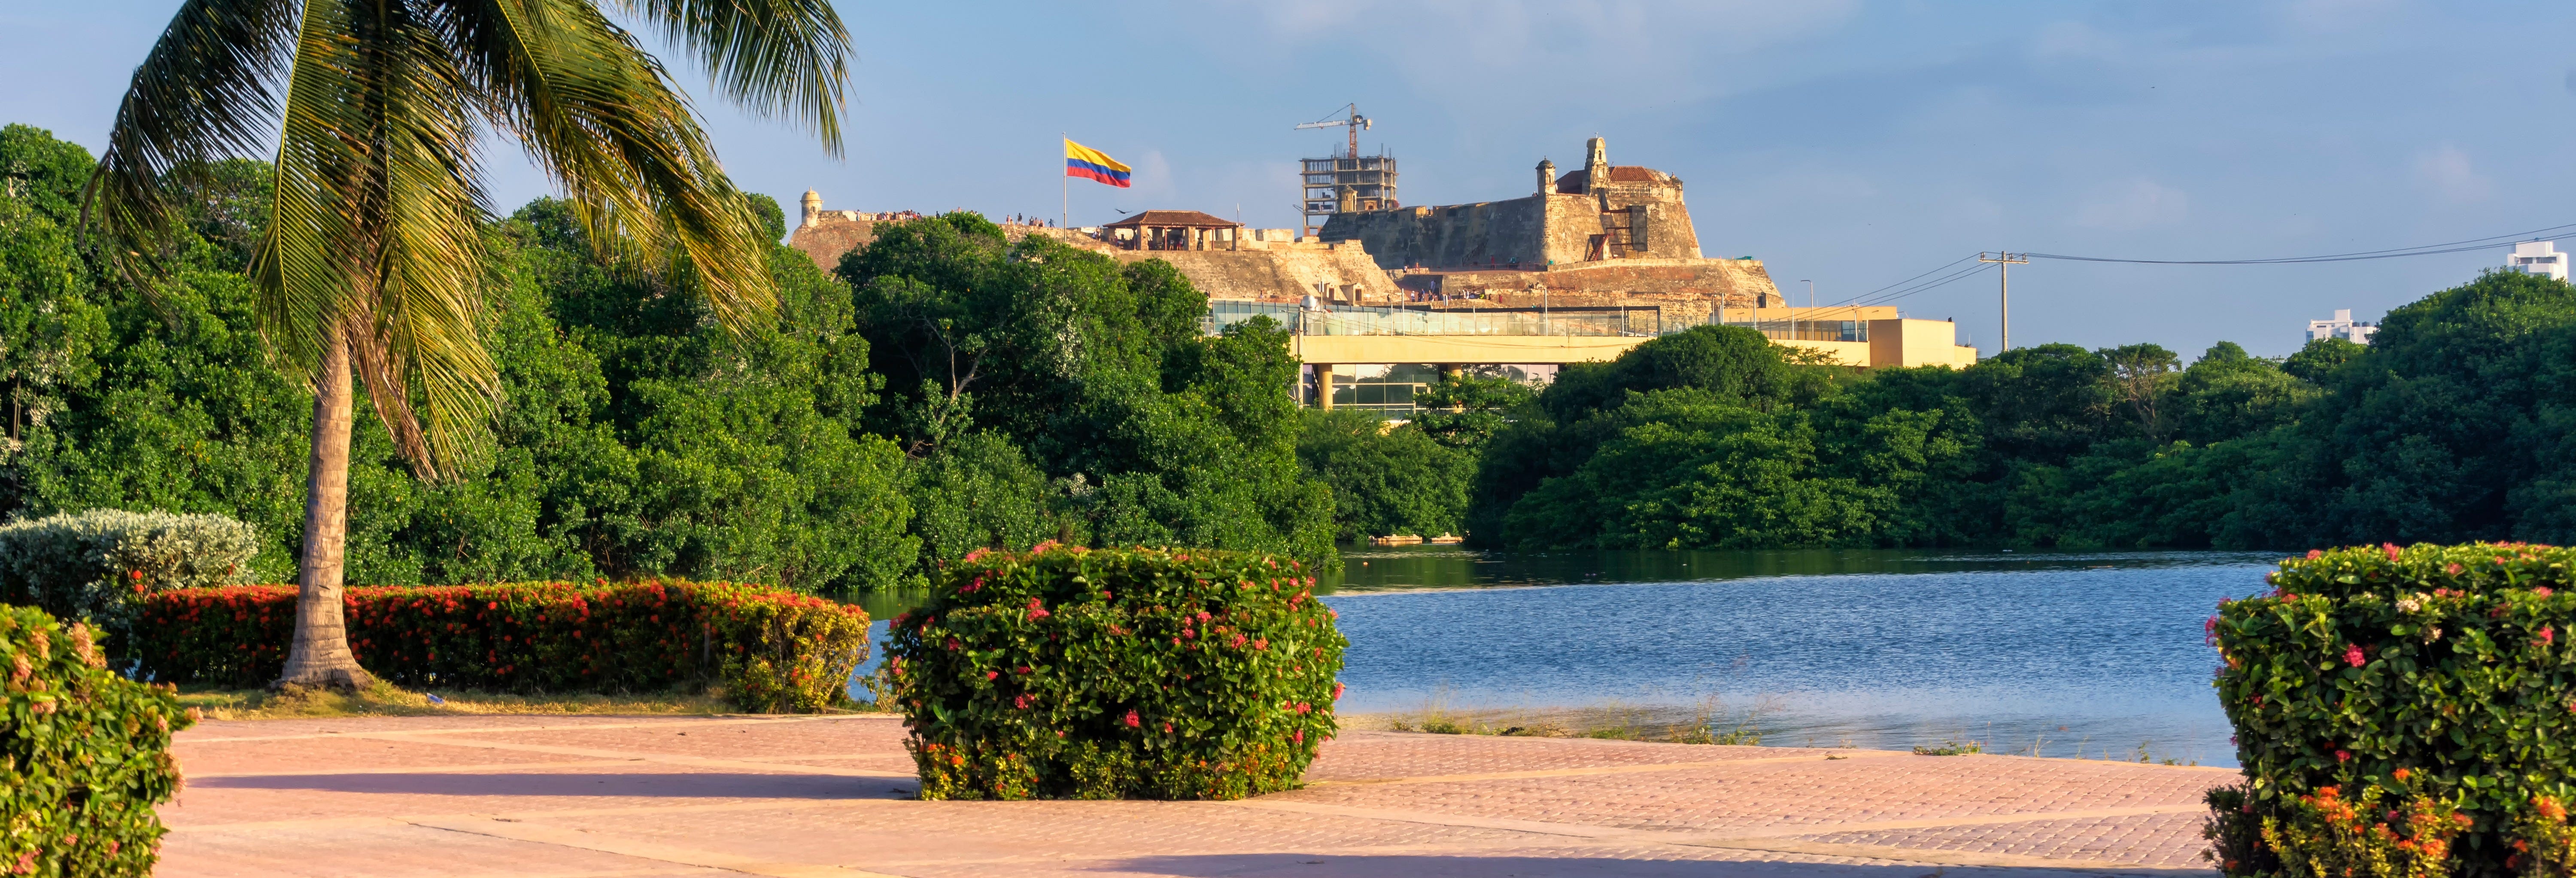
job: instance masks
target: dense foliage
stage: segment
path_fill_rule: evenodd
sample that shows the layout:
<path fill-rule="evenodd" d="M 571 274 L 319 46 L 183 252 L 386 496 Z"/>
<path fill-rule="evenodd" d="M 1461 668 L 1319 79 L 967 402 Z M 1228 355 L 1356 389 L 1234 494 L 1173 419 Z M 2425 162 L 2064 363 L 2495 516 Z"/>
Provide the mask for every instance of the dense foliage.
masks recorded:
<path fill-rule="evenodd" d="M 59 618 L 84 621 L 103 630 L 119 650 L 131 649 L 134 616 L 146 594 L 167 589 L 219 585 L 242 581 L 249 573 L 248 563 L 259 548 L 258 534 L 246 524 L 225 516 L 92 510 L 0 524 L 0 603 L 33 606 Z"/>
<path fill-rule="evenodd" d="M 2533 839 L 2527 824 L 2543 799 L 2562 804 L 2576 791 L 2576 714 L 2576 591 L 2576 551 L 2514 543 L 2351 548 L 2286 559 L 2271 577 L 2275 592 L 2224 603 L 2209 628 L 2225 664 L 2216 678 L 2249 784 L 2232 804 L 2259 823 L 2268 850 L 2252 850 L 2244 837 L 2254 820 L 2236 820 L 2227 872 L 2252 876 L 2277 859 L 2294 875 L 2341 875 L 2318 867 L 2367 859 L 2372 838 L 2414 840 L 2418 851 L 2438 840 L 2464 875 L 2498 875 L 2529 863 L 2509 860 Z M 2564 835 L 2564 810 L 2547 820 Z M 2385 838 L 2370 824 L 2395 824 Z"/>
<path fill-rule="evenodd" d="M 906 712 L 924 799 L 1112 798 L 1231 799 L 1295 787 L 1322 742 L 1336 731 L 1333 708 L 1344 641 L 1301 563 L 1265 555 L 1203 551 L 1056 549 L 1044 546 L 1025 554 L 997 553 L 971 557 L 945 570 L 929 604 L 894 621 L 884 676 L 892 702 Z"/>
<path fill-rule="evenodd" d="M 1330 558 L 1332 493 L 1300 473 L 1296 453 L 1298 414 L 1284 391 L 1297 374 L 1284 329 L 1259 319 L 1210 338 L 1199 329 L 1208 301 L 1167 262 L 1126 263 L 1034 235 L 1009 243 L 999 227 L 969 213 L 880 226 L 873 244 L 843 256 L 837 274 L 850 284 L 874 372 L 886 379 L 869 421 L 948 472 L 926 477 L 925 486 L 950 486 L 969 476 L 953 464 L 991 461 L 998 491 L 943 519 L 926 549 L 937 563 L 980 545 L 1027 549 L 1030 535 L 1098 545 L 1187 545 L 1278 552 L 1309 560 Z M 982 521 L 960 534 L 959 521 Z"/>
<path fill-rule="evenodd" d="M 0 606 L 0 711 L 0 872 L 51 876 L 144 876 L 151 875 L 164 829 L 154 807 L 171 799 L 182 783 L 180 769 L 169 753 L 172 734 L 195 721 L 166 686 L 141 685 L 106 669 L 106 660 L 88 628 L 77 623 L 67 628 L 33 608 Z"/>
<path fill-rule="evenodd" d="M 721 583 L 644 581 L 618 584 L 524 583 L 464 586 L 354 587 L 345 592 L 349 644 L 363 666 L 380 678 L 409 686 L 521 692 L 649 692 L 714 684 L 739 708 L 755 712 L 812 712 L 844 701 L 846 680 L 866 656 L 868 617 L 858 607 L 769 588 Z M 278 678 L 295 614 L 296 589 L 272 585 L 187 589 L 155 593 L 146 603 L 141 622 L 146 672 L 166 681 L 254 685 Z"/>
<path fill-rule="evenodd" d="M 485 334 L 504 386 L 489 452 L 443 483 L 414 480 L 379 422 L 358 418 L 351 466 L 349 580 L 385 584 L 673 576 L 771 581 L 798 591 L 835 594 L 920 583 L 931 566 L 982 546 L 1025 548 L 1041 540 L 1234 546 L 1330 559 L 1331 495 L 1295 463 L 1296 413 L 1279 392 L 1296 370 L 1274 326 L 1203 339 L 1196 329 L 1205 301 L 1164 264 L 1129 265 L 1041 243 L 1008 248 L 993 225 L 962 215 L 889 228 L 856 287 L 781 245 L 769 257 L 781 304 L 776 321 L 740 334 L 723 330 L 683 283 L 596 256 L 566 204 L 540 199 L 486 231 L 493 262 Z M 29 127 L 0 131 L 0 377 L 8 439 L 0 444 L 0 517 L 118 509 L 227 514 L 253 525 L 261 540 L 249 573 L 269 582 L 288 578 L 299 542 L 311 395 L 272 366 L 255 326 L 251 289 L 240 273 L 263 224 L 264 165 L 237 161 L 206 170 L 183 200 L 186 216 L 150 297 L 76 245 L 77 195 L 91 163 L 85 151 Z M 900 370 L 927 326 L 956 328 L 990 353 L 957 375 L 955 395 L 922 396 L 923 372 Z M 778 236 L 785 218 L 770 199 L 751 197 Z"/>
<path fill-rule="evenodd" d="M 439 484 L 413 480 L 381 425 L 359 418 L 351 475 L 351 580 L 387 584 L 676 576 L 767 581 L 826 595 L 915 584 L 976 548 L 1024 549 L 1046 539 L 1081 545 L 1190 545 L 1273 552 L 1330 565 L 1335 537 L 1456 531 L 1483 545 L 1522 548 L 1937 546 L 2238 548 L 2413 540 L 2576 540 L 2576 292 L 2544 277 L 2497 273 L 2393 311 L 2372 345 L 2320 341 L 2278 362 L 2221 342 L 2191 361 L 2150 343 L 2092 351 L 2060 343 L 2009 351 L 1967 368 L 1857 370 L 1825 365 L 1741 328 L 1700 328 L 1653 340 L 1608 363 L 1569 365 L 1540 393 L 1493 375 L 1457 375 L 1426 391 L 1411 422 L 1372 432 L 1357 414 L 1300 414 L 1283 390 L 1297 375 L 1279 327 L 1259 320 L 1203 336 L 1204 298 L 1163 262 L 1128 263 L 958 214 L 879 226 L 880 238 L 826 273 L 784 246 L 769 258 L 782 309 L 775 323 L 738 334 L 722 330 L 688 290 L 592 251 L 564 204 L 541 199 L 487 230 L 493 262 L 486 335 L 505 389 L 488 454 Z M 196 172 L 152 297 L 78 247 L 76 199 L 89 156 L 30 127 L 0 129 L 0 415 L 0 515 L 23 518 L 107 508 L 233 515 L 261 535 L 251 574 L 282 581 L 299 540 L 309 396 L 268 362 L 240 269 L 262 225 L 263 165 L 238 161 Z M 752 197 L 778 235 L 786 226 L 774 203 Z"/>
<path fill-rule="evenodd" d="M 1747 330 L 1701 328 L 1647 342 L 1613 363 L 1574 365 L 1492 437 L 1479 463 L 1468 526 L 1477 542 L 1507 547 L 1726 548 L 1942 545 L 2065 547 L 2250 547 L 2390 540 L 2576 539 L 2576 334 L 2576 288 L 2541 276 L 2494 272 L 2391 312 L 2371 346 L 2319 340 L 2281 363 L 2250 356 L 2234 343 L 2218 343 L 2185 368 L 2175 354 L 2148 344 L 2093 351 L 2059 343 L 2009 351 L 1967 368 L 1856 370 L 1805 365 Z"/>

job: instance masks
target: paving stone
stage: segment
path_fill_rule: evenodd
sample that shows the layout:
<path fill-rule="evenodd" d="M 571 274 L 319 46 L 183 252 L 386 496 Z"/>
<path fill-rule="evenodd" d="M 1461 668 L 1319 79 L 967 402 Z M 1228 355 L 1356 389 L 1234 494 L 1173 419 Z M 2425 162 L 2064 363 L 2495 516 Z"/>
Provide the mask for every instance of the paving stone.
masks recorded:
<path fill-rule="evenodd" d="M 889 718 L 435 717 L 211 723 L 181 734 L 175 749 L 197 778 L 163 817 L 172 827 L 159 875 L 628 876 L 751 874 L 784 876 L 1119 875 L 1292 876 L 1541 875 L 1892 878 L 2130 874 L 2206 876 L 2195 808 L 2203 789 L 2229 780 L 2226 772 L 2118 763 L 2003 757 L 1928 757 L 1867 751 L 1353 732 L 1327 744 L 1304 789 L 1242 802 L 916 802 L 900 724 Z"/>

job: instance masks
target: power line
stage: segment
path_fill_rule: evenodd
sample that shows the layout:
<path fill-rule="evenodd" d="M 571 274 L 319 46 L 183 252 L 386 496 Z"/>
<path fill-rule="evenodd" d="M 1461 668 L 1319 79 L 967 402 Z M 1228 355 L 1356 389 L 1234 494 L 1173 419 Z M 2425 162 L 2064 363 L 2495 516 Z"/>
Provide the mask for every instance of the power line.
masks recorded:
<path fill-rule="evenodd" d="M 2164 260 L 2099 257 L 2038 253 L 2026 254 L 2032 258 L 2071 261 L 2139 264 L 2214 265 L 2291 264 L 2355 261 L 2466 252 L 2537 239 L 2543 236 L 2576 229 L 2576 223 L 2520 232 L 2438 244 L 2382 250 L 2309 256 L 2224 260 Z"/>

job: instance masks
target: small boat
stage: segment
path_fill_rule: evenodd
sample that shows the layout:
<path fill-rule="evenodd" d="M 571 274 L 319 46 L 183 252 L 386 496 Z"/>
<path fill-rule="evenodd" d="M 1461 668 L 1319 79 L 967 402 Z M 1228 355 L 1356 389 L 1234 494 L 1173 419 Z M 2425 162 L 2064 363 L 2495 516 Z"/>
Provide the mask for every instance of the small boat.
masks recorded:
<path fill-rule="evenodd" d="M 1418 545 L 1423 543 L 1424 539 L 1417 535 L 1390 535 L 1370 538 L 1370 543 L 1375 546 L 1395 546 Z"/>

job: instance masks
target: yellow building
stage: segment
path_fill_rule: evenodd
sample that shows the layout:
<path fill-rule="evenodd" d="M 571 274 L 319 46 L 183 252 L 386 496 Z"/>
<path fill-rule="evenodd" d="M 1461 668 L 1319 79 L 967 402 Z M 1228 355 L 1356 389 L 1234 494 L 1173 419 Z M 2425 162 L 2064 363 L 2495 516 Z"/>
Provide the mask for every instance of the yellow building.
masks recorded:
<path fill-rule="evenodd" d="M 1211 329 L 1259 316 L 1269 316 L 1292 330 L 1291 350 L 1308 368 L 1300 400 L 1320 408 L 1359 407 L 1398 415 L 1412 411 L 1412 394 L 1447 371 L 1476 366 L 1525 380 L 1546 381 L 1565 363 L 1607 361 L 1650 339 L 1685 327 L 1665 324 L 1658 308 L 1628 306 L 1560 309 L 1433 310 L 1396 307 L 1310 307 L 1274 302 L 1217 300 L 1211 303 Z M 1962 367 L 1976 362 L 1976 348 L 1957 344 L 1952 321 L 1900 318 L 1893 307 L 1748 308 L 1725 314 L 1727 324 L 1757 329 L 1780 345 L 1824 352 L 1835 362 L 1858 367 Z"/>

